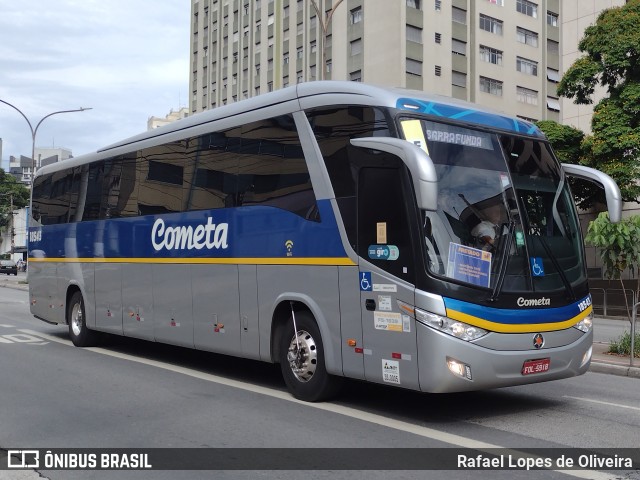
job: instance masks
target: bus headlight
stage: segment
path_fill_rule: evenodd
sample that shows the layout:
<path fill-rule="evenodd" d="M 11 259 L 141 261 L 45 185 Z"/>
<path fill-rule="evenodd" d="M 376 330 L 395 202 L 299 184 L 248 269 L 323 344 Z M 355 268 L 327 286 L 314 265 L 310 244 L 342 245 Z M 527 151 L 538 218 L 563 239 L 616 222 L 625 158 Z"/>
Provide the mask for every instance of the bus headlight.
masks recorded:
<path fill-rule="evenodd" d="M 477 340 L 489 332 L 479 327 L 474 326 L 442 316 L 421 310 L 416 307 L 415 312 L 416 320 L 425 325 L 460 339 L 467 341 Z"/>
<path fill-rule="evenodd" d="M 587 333 L 592 329 L 593 323 L 593 314 L 591 313 L 582 320 L 573 326 L 576 328 L 581 331 L 585 333 Z"/>

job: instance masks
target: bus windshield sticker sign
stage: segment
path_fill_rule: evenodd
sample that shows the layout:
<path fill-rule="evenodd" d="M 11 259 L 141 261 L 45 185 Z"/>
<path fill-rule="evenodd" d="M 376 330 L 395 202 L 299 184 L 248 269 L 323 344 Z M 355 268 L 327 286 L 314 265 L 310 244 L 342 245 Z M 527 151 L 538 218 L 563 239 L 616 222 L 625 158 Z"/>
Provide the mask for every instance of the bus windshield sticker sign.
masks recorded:
<path fill-rule="evenodd" d="M 447 276 L 457 280 L 483 287 L 489 287 L 492 256 L 490 252 L 450 242 L 447 272 Z"/>
<path fill-rule="evenodd" d="M 541 257 L 530 257 L 531 268 L 533 276 L 536 277 L 540 277 L 545 275 L 544 269 L 543 262 Z"/>
<path fill-rule="evenodd" d="M 399 258 L 399 250 L 397 246 L 393 245 L 370 245 L 368 248 L 368 254 L 370 259 L 375 260 L 387 260 L 394 261 Z"/>
<path fill-rule="evenodd" d="M 420 148 L 426 153 L 429 154 L 428 149 L 423 131 L 420 120 L 403 120 L 401 124 L 404 136 L 406 140 L 414 144 Z"/>

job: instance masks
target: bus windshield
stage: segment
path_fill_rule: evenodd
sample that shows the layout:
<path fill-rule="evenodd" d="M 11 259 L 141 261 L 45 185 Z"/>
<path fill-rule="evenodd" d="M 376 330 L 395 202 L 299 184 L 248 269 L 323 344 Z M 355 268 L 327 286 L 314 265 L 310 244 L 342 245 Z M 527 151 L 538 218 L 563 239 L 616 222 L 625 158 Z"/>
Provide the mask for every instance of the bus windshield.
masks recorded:
<path fill-rule="evenodd" d="M 567 291 L 572 297 L 574 288 L 586 281 L 583 250 L 577 217 L 568 186 L 547 143 L 538 139 L 492 133 L 421 120 L 422 133 L 426 143 L 424 147 L 435 165 L 438 177 L 439 200 L 437 212 L 423 212 L 427 268 L 430 273 L 448 280 L 490 289 L 497 295 L 501 292 L 552 292 Z"/>

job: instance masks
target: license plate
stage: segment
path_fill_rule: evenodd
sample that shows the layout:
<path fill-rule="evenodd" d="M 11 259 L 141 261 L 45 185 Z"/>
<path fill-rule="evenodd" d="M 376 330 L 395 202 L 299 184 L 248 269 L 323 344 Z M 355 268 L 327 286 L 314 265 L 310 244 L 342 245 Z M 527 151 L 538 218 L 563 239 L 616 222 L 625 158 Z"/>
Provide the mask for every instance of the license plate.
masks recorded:
<path fill-rule="evenodd" d="M 548 371 L 550 367 L 550 357 L 541 359 L 526 361 L 524 363 L 521 371 L 522 375 L 527 375 L 541 373 Z"/>

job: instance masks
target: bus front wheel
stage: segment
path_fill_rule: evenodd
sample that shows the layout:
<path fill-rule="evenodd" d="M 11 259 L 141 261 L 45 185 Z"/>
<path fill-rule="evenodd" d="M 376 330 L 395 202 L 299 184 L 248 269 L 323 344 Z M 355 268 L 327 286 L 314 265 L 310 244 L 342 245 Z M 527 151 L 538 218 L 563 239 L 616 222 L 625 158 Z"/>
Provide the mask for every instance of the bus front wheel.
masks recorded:
<path fill-rule="evenodd" d="M 72 296 L 68 305 L 67 316 L 67 320 L 69 328 L 69 335 L 74 345 L 78 347 L 86 347 L 94 345 L 97 339 L 97 332 L 88 329 L 86 325 L 86 320 L 84 303 L 82 295 L 78 290 Z"/>
<path fill-rule="evenodd" d="M 279 360 L 282 372 L 286 385 L 293 396 L 301 400 L 313 402 L 326 400 L 338 393 L 342 379 L 328 374 L 326 370 L 323 345 L 321 335 L 313 316 L 309 312 L 301 311 L 295 314 L 297 330 L 294 335 L 294 323 L 292 317 L 281 331 L 281 338 L 279 356 Z"/>

